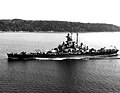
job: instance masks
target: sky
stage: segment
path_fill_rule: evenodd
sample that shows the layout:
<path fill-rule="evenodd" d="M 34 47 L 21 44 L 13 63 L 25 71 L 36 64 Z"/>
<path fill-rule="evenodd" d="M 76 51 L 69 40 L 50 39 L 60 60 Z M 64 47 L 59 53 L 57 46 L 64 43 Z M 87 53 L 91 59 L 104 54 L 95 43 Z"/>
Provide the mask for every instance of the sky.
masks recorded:
<path fill-rule="evenodd" d="M 32 20 L 48 20 L 65 21 L 79 22 L 88 23 L 105 23 L 112 24 L 120 26 L 120 0 L 0 0 L 0 19 L 14 19 L 19 18 L 17 19 Z"/>

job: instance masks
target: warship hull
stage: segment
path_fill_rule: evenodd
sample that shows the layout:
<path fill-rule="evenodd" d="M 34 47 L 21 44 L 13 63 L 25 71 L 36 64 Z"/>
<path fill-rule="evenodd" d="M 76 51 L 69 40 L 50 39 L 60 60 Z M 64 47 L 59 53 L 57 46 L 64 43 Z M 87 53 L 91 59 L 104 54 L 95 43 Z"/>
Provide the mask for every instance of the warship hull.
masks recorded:
<path fill-rule="evenodd" d="M 77 57 L 89 57 L 102 56 L 106 56 L 104 57 L 109 56 L 115 56 L 119 54 L 117 54 L 118 50 L 117 50 L 113 52 L 109 52 L 97 53 L 81 53 L 83 54 L 76 53 L 72 54 L 68 53 L 56 54 L 41 54 L 37 53 L 27 54 L 21 55 L 23 54 L 6 54 L 8 55 L 8 59 L 11 60 L 30 60 L 28 59 L 32 60 L 30 59 L 44 58 L 64 58 Z"/>

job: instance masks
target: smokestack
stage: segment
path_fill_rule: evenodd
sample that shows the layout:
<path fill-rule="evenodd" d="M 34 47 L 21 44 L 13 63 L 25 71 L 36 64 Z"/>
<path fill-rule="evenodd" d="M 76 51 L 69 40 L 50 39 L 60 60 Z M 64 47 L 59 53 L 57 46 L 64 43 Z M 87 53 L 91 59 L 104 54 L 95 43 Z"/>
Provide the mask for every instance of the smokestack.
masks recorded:
<path fill-rule="evenodd" d="M 78 32 L 76 35 L 76 43 L 78 46 Z"/>

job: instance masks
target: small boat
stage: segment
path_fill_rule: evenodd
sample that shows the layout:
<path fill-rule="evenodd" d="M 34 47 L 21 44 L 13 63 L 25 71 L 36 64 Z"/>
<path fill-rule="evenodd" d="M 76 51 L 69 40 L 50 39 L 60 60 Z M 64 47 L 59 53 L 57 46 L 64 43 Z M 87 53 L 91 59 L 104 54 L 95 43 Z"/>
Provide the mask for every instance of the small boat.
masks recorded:
<path fill-rule="evenodd" d="M 77 32 L 76 40 L 75 42 L 72 38 L 72 33 L 70 34 L 69 32 L 66 37 L 68 39 L 65 41 L 63 41 L 63 43 L 58 45 L 58 47 L 52 49 L 45 52 L 37 51 L 33 53 L 27 53 L 23 51 L 24 52 L 18 53 L 7 53 L 8 59 L 17 59 L 21 60 L 30 59 L 45 58 L 65 58 L 76 57 L 80 57 L 85 56 L 83 57 L 87 56 L 86 57 L 88 56 L 90 57 L 99 56 L 110 56 L 117 55 L 118 50 L 119 51 L 115 46 L 112 48 L 108 48 L 104 47 L 99 49 L 90 48 L 90 50 L 88 46 L 83 45 L 83 43 L 78 44 L 78 34 Z"/>

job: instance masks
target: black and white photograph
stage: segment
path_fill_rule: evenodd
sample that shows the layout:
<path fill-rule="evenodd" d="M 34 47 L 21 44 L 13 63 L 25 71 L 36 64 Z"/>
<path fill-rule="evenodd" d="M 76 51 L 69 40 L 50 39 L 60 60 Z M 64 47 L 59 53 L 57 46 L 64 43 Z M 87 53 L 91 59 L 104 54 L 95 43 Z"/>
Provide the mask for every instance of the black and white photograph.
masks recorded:
<path fill-rule="evenodd" d="M 1 0 L 0 3 L 0 93 L 120 93 L 120 0 Z"/>

